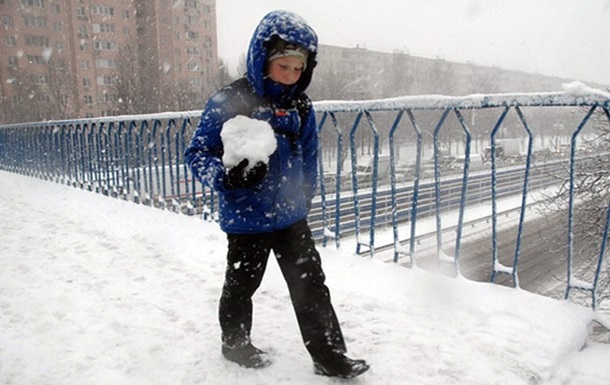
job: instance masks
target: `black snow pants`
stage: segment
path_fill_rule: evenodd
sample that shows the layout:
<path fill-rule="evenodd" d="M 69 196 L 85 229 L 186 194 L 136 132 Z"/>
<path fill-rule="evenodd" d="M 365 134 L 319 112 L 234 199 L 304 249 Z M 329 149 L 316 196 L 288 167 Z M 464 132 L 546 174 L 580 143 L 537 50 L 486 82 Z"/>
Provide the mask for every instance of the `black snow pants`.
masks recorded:
<path fill-rule="evenodd" d="M 262 281 L 270 252 L 273 250 L 287 285 L 305 346 L 314 360 L 319 360 L 330 355 L 346 352 L 345 344 L 337 317 L 331 303 L 329 290 L 325 283 L 325 276 L 322 269 L 320 257 L 315 247 L 315 243 L 306 220 L 302 220 L 286 229 L 270 233 L 254 234 L 228 234 L 228 250 L 226 274 L 219 309 L 219 318 L 222 331 L 222 343 L 229 346 L 237 346 L 249 343 L 252 324 L 252 297 Z"/>

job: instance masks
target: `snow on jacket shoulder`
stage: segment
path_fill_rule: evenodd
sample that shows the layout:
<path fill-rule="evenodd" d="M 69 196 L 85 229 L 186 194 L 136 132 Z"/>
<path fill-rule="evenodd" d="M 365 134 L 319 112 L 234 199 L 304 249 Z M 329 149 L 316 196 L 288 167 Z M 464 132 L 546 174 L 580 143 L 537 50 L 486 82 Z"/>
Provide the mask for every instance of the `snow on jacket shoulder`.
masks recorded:
<path fill-rule="evenodd" d="M 224 232 L 231 233 L 255 233 L 275 231 L 285 228 L 306 217 L 316 188 L 317 178 L 318 137 L 316 129 L 315 115 L 309 99 L 304 93 L 311 79 L 317 48 L 317 37 L 301 18 L 289 12 L 279 11 L 270 13 L 262 20 L 254 34 L 248 52 L 248 71 L 247 76 L 224 87 L 211 97 L 204 108 L 200 122 L 191 142 L 185 153 L 185 160 L 190 167 L 194 177 L 218 193 L 220 224 Z M 220 133 L 225 122 L 238 115 L 243 115 L 268 122 L 274 130 L 277 143 L 276 151 L 270 156 L 267 175 L 261 183 L 253 188 L 229 190 L 224 188 L 223 182 L 226 171 L 222 161 L 224 151 Z M 290 87 L 281 86 L 264 77 L 264 65 L 266 61 L 266 43 L 278 37 L 307 48 L 309 52 L 307 69 L 296 84 Z"/>

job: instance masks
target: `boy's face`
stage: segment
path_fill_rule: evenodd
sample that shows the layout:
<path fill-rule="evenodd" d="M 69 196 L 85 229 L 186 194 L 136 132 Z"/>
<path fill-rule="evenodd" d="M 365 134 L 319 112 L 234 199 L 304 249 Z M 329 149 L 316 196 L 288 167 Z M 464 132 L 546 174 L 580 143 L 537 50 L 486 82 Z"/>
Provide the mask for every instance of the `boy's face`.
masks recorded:
<path fill-rule="evenodd" d="M 271 79 L 277 83 L 289 86 L 295 84 L 299 79 L 303 71 L 304 66 L 301 60 L 294 56 L 287 56 L 285 57 L 281 57 L 274 59 L 269 63 L 268 70 L 268 74 Z"/>

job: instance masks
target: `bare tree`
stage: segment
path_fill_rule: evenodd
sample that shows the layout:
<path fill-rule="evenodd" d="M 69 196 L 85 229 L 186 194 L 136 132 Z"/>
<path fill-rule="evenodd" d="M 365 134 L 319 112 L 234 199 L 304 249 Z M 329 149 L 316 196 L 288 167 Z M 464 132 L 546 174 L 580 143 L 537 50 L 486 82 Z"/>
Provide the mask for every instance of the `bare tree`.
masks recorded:
<path fill-rule="evenodd" d="M 116 106 L 118 114 L 133 114 L 140 113 L 146 110 L 145 105 L 146 101 L 142 95 L 144 90 L 141 87 L 141 83 L 137 69 L 138 64 L 136 54 L 128 46 L 120 50 L 117 61 L 117 76 L 114 86 L 118 101 Z"/>
<path fill-rule="evenodd" d="M 5 93 L 11 97 L 3 96 L 2 107 L 5 118 L 7 123 L 12 123 L 33 121 L 37 121 L 41 119 L 41 113 L 36 96 L 38 88 L 32 81 L 31 76 L 16 65 L 9 72 L 3 81 L 7 89 L 12 91 Z"/>
<path fill-rule="evenodd" d="M 218 84 L 211 84 L 212 88 L 216 89 L 231 82 L 233 78 L 230 74 L 229 70 L 228 65 L 224 60 L 220 59 L 219 63 Z"/>
<path fill-rule="evenodd" d="M 560 215 L 564 218 L 568 218 L 570 195 L 572 191 L 573 213 L 573 228 L 570 235 L 568 226 L 562 226 L 560 232 L 553 233 L 548 236 L 558 245 L 562 245 L 559 250 L 563 255 L 567 254 L 568 237 L 572 235 L 572 254 L 575 262 L 576 276 L 582 279 L 592 280 L 598 260 L 606 219 L 607 211 L 610 206 L 610 165 L 608 156 L 610 152 L 610 121 L 606 115 L 600 112 L 593 117 L 593 135 L 585 137 L 577 143 L 574 166 L 574 187 L 570 189 L 569 172 L 570 151 L 562 155 L 566 161 L 563 169 L 553 172 L 551 176 L 557 179 L 560 187 L 555 194 L 547 194 L 543 210 L 547 214 Z M 600 298 L 609 298 L 610 275 L 607 268 L 605 272 L 601 278 L 599 291 L 604 293 Z M 606 266 L 610 263 L 606 255 Z"/>
<path fill-rule="evenodd" d="M 245 75 L 247 71 L 247 57 L 245 53 L 240 56 L 239 61 L 237 67 L 237 77 L 241 77 Z"/>
<path fill-rule="evenodd" d="M 75 80 L 64 61 L 60 59 L 49 59 L 46 64 L 46 70 L 48 77 L 47 87 L 50 95 L 50 113 L 54 118 L 65 119 L 74 118 L 76 112 L 74 95 L 77 95 Z"/>

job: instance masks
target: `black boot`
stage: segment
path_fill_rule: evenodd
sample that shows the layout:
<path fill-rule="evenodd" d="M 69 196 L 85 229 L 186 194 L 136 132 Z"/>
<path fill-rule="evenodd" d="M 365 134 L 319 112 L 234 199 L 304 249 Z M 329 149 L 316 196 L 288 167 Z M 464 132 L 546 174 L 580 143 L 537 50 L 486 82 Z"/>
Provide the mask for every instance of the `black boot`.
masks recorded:
<path fill-rule="evenodd" d="M 365 360 L 354 360 L 342 354 L 338 354 L 334 356 L 321 361 L 314 361 L 314 368 L 315 374 L 346 379 L 353 378 L 367 371 L 369 367 Z"/>
<path fill-rule="evenodd" d="M 244 345 L 233 347 L 223 344 L 222 349 L 222 354 L 226 359 L 246 368 L 261 368 L 270 365 L 272 361 L 267 353 L 257 348 L 250 343 Z"/>

